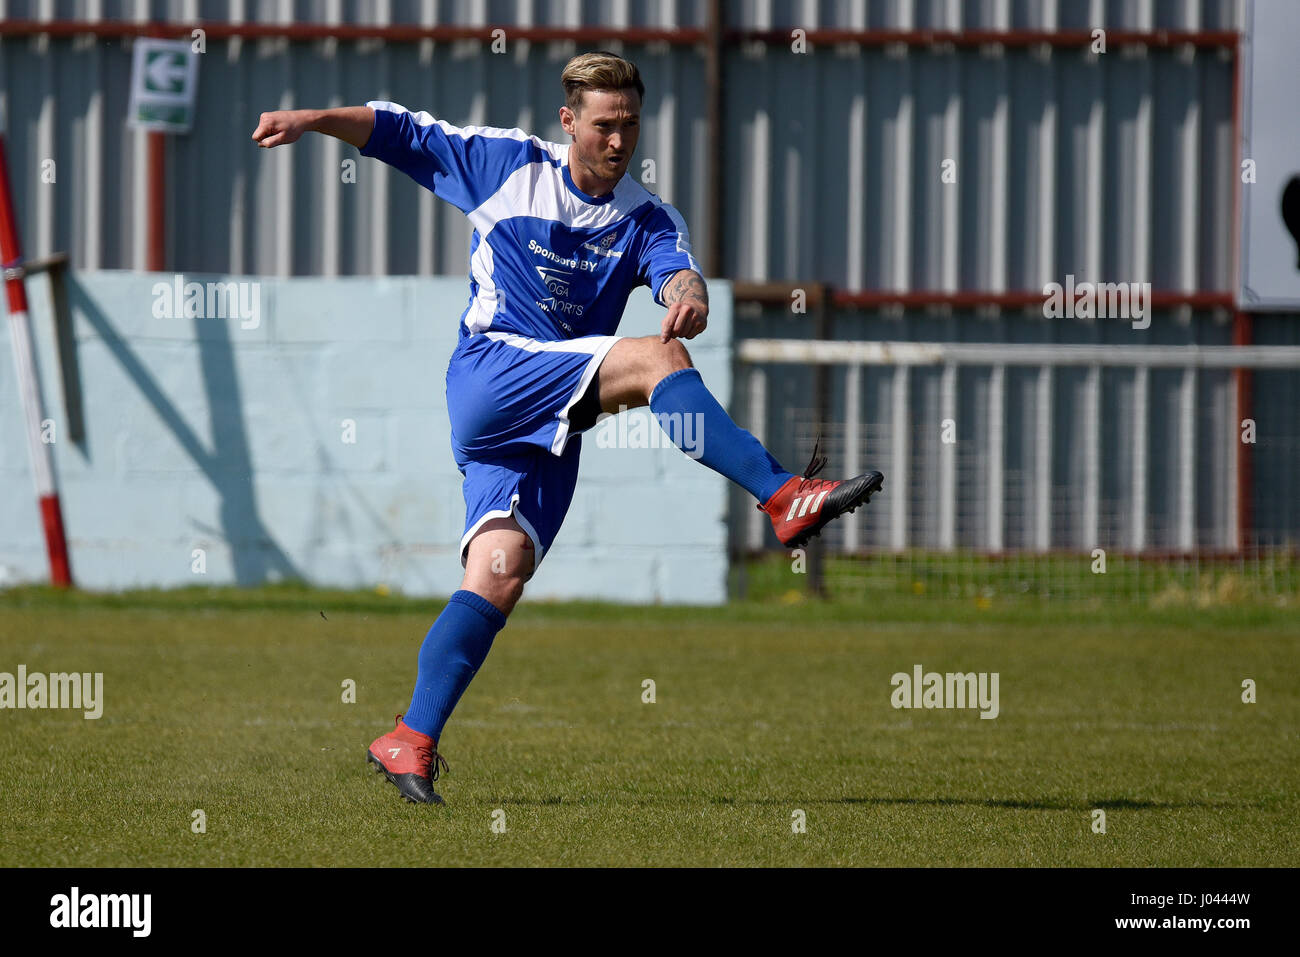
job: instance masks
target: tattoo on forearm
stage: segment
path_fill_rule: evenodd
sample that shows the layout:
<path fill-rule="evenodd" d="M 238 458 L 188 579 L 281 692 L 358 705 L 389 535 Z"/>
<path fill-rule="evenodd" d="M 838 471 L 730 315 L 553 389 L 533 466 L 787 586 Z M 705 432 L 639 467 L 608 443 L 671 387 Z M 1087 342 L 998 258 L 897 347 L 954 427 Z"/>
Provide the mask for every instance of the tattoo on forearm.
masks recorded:
<path fill-rule="evenodd" d="M 707 308 L 709 303 L 707 288 L 703 279 L 700 275 L 692 270 L 680 270 L 669 280 L 664 289 L 663 296 L 664 302 L 670 306 L 678 302 L 689 299 L 693 299 L 701 303 Z"/>

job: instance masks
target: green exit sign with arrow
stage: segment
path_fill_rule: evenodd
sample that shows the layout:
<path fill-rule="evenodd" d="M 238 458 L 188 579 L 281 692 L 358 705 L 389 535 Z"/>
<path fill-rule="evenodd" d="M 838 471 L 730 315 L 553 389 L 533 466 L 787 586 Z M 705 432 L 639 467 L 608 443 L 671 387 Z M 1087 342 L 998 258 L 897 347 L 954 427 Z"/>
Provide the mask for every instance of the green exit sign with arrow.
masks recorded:
<path fill-rule="evenodd" d="M 187 134 L 193 125 L 198 75 L 198 54 L 194 52 L 189 41 L 174 41 L 140 38 L 135 41 L 128 122 L 135 128 Z"/>

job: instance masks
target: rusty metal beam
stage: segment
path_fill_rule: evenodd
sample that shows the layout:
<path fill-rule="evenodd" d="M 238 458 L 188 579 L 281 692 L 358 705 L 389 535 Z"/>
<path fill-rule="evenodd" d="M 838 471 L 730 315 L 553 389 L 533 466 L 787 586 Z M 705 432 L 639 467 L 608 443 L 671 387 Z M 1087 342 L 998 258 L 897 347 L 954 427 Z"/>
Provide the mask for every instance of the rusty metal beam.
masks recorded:
<path fill-rule="evenodd" d="M 470 40 L 491 41 L 493 30 L 505 30 L 508 38 L 533 42 L 575 42 L 583 44 L 614 40 L 632 44 L 661 43 L 679 47 L 708 44 L 711 30 L 692 27 L 676 29 L 592 26 L 570 27 L 524 27 L 505 24 L 474 26 L 452 25 L 387 25 L 253 22 L 235 23 L 216 21 L 24 20 L 0 20 L 0 36 L 44 35 L 62 37 L 85 35 L 104 37 L 159 36 L 172 33 L 189 35 L 193 29 L 203 29 L 208 38 L 286 38 L 292 40 L 378 40 L 397 43 Z M 994 46 L 1017 48 L 1048 47 L 1085 49 L 1093 43 L 1091 31 L 989 30 L 956 31 L 815 29 L 806 31 L 806 41 L 815 46 L 855 45 L 865 47 L 937 47 L 976 48 Z M 1106 30 L 1106 46 L 1226 48 L 1236 50 L 1239 34 L 1235 31 Z M 790 30 L 743 30 L 723 29 L 722 40 L 728 46 L 746 43 L 785 47 L 791 43 Z"/>

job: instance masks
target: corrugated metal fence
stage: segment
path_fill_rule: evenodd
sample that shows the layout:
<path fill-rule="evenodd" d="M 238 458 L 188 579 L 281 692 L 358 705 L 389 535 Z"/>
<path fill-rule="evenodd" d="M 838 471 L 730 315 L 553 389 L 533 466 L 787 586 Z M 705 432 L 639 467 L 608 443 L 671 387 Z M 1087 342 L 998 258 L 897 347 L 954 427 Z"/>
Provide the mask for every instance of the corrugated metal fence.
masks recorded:
<path fill-rule="evenodd" d="M 820 280 L 848 290 L 1033 289 L 1066 273 L 1153 282 L 1159 290 L 1225 289 L 1230 287 L 1233 168 L 1233 51 L 1222 43 L 1164 46 L 1116 42 L 1099 55 L 1084 46 L 925 44 L 912 33 L 903 45 L 814 42 L 807 53 L 792 52 L 791 30 L 834 39 L 837 31 L 1000 30 L 1232 30 L 1242 21 L 1237 2 L 729 3 L 724 55 L 722 273 L 740 280 Z M 78 268 L 145 268 L 146 136 L 125 127 L 131 43 L 119 21 L 245 20 L 273 31 L 276 24 L 505 25 L 506 52 L 493 55 L 487 30 L 479 40 L 221 38 L 215 22 L 200 66 L 198 126 L 167 144 L 168 268 L 281 275 L 458 274 L 467 271 L 469 226 L 459 214 L 390 169 L 362 160 L 351 183 L 342 166 L 356 151 L 321 137 L 272 154 L 255 149 L 249 138 L 261 110 L 391 99 L 459 124 L 515 125 L 560 141 L 558 71 L 577 43 L 510 40 L 515 25 L 656 27 L 664 38 L 697 36 L 708 3 L 267 3 L 10 3 L 0 3 L 0 77 L 26 247 L 33 256 L 66 249 Z M 684 211 L 699 250 L 709 247 L 704 60 L 698 45 L 667 40 L 623 46 L 643 69 L 649 91 L 638 168 L 648 186 Z M 50 36 L 31 23 L 57 13 L 103 35 Z M 156 33 L 188 36 L 159 22 Z M 56 182 L 40 178 L 52 159 Z"/>

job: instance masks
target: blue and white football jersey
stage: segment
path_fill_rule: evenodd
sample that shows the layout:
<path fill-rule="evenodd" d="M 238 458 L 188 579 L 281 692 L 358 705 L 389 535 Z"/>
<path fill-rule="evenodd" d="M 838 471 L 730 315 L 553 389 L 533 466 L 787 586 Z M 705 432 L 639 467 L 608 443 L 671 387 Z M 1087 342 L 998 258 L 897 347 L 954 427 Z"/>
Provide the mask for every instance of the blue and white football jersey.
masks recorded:
<path fill-rule="evenodd" d="M 394 166 L 466 214 L 474 230 L 470 248 L 470 298 L 460 326 L 461 338 L 485 331 L 514 333 L 544 342 L 615 333 L 632 288 L 648 284 L 660 305 L 662 286 L 673 273 L 683 269 L 700 270 L 691 252 L 687 226 L 679 213 L 626 173 L 611 193 L 597 199 L 580 191 L 573 181 L 567 163 L 570 145 L 547 142 L 516 129 L 458 127 L 386 101 L 368 102 L 375 111 L 375 128 L 361 152 Z"/>

